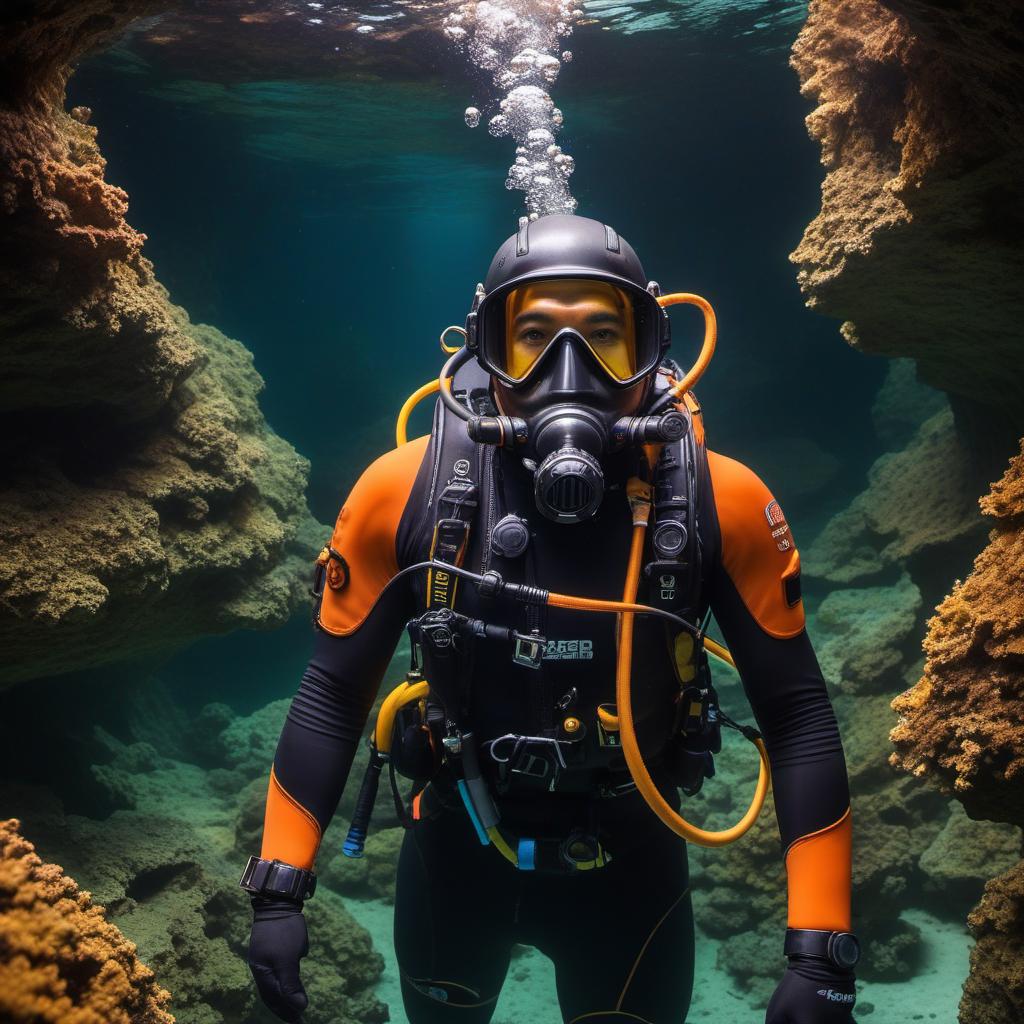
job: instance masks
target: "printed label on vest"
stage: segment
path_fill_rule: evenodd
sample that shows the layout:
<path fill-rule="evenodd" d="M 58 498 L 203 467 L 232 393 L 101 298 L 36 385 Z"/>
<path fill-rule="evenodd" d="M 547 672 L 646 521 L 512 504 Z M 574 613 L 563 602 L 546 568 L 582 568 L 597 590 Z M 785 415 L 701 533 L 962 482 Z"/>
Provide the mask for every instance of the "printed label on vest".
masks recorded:
<path fill-rule="evenodd" d="M 546 660 L 593 660 L 593 641 L 585 638 L 580 640 L 548 640 L 542 658 Z"/>

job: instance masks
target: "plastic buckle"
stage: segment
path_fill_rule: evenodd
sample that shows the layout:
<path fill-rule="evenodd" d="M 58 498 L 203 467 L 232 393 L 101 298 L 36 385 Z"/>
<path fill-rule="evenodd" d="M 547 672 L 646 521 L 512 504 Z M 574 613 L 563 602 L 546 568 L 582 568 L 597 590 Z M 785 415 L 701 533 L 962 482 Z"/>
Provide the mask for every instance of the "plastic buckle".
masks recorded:
<path fill-rule="evenodd" d="M 456 477 L 451 479 L 442 491 L 437 502 L 442 508 L 446 506 L 450 508 L 452 513 L 452 518 L 458 518 L 461 511 L 465 508 L 475 508 L 477 504 L 477 486 L 473 481 L 465 477 Z"/>
<path fill-rule="evenodd" d="M 278 860 L 267 860 L 254 856 L 250 856 L 238 885 L 254 895 L 271 896 L 294 900 L 304 900 L 312 897 L 316 889 L 316 877 L 313 873 Z"/>
<path fill-rule="evenodd" d="M 459 557 L 466 542 L 470 527 L 469 522 L 456 518 L 445 518 L 438 521 L 437 528 L 436 542 L 432 554 L 432 560 L 447 562 L 452 565 L 459 565 Z"/>
<path fill-rule="evenodd" d="M 515 632 L 515 644 L 513 658 L 514 663 L 533 669 L 540 669 L 546 642 L 545 638 L 535 633 L 526 635 Z"/>

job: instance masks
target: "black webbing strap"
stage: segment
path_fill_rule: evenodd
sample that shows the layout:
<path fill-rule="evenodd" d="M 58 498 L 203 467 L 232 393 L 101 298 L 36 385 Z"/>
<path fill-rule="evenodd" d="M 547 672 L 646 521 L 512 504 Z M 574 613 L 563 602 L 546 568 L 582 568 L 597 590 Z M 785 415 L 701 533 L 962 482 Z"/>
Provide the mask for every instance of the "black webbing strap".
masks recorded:
<path fill-rule="evenodd" d="M 468 545 L 471 525 L 477 506 L 477 485 L 467 476 L 458 476 L 449 481 L 439 497 L 438 506 L 441 516 L 436 522 L 429 555 L 430 559 L 447 563 L 457 567 L 462 565 Z M 438 568 L 428 570 L 426 592 L 426 605 L 428 609 L 453 608 L 458 581 L 455 575 Z"/>

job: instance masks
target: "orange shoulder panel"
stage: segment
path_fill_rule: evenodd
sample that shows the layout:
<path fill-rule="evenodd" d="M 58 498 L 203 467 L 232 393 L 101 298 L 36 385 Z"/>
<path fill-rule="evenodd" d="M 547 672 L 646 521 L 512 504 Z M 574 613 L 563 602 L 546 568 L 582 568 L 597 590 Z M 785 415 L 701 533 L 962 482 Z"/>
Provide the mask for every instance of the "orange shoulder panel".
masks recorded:
<path fill-rule="evenodd" d="M 786 853 L 788 888 L 788 927 L 799 928 L 849 931 L 851 927 L 850 893 L 851 885 L 852 829 L 850 809 L 839 820 L 826 828 L 796 840 Z"/>
<path fill-rule="evenodd" d="M 337 518 L 330 545 L 345 561 L 348 572 L 332 571 L 336 562 L 330 562 L 319 613 L 319 626 L 332 635 L 349 635 L 359 628 L 386 585 L 399 570 L 396 549 L 396 534 L 430 438 L 423 436 L 386 453 L 368 467 L 357 482 Z"/>
<path fill-rule="evenodd" d="M 805 623 L 803 603 L 799 598 L 800 559 L 789 528 L 778 503 L 758 476 L 741 463 L 708 450 L 708 459 L 721 535 L 723 566 L 735 585 L 746 607 L 760 627 L 771 636 L 781 639 L 797 636 L 803 629 Z"/>
<path fill-rule="evenodd" d="M 279 860 L 296 867 L 311 870 L 321 841 L 320 827 L 314 816 L 293 798 L 281 785 L 272 767 L 266 804 L 261 859 Z"/>

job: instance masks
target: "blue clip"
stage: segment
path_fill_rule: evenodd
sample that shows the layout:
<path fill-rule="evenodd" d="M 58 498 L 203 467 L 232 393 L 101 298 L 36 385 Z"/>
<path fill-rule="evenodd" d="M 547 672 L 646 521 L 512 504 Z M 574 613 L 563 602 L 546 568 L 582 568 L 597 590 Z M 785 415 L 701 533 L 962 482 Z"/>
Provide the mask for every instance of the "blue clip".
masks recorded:
<path fill-rule="evenodd" d="M 530 871 L 535 869 L 535 859 L 536 843 L 535 839 L 520 838 L 518 843 L 517 856 L 519 869 Z"/>

